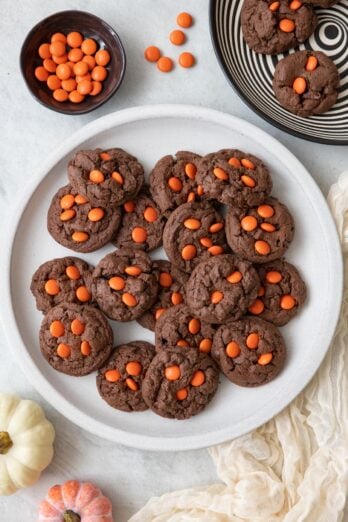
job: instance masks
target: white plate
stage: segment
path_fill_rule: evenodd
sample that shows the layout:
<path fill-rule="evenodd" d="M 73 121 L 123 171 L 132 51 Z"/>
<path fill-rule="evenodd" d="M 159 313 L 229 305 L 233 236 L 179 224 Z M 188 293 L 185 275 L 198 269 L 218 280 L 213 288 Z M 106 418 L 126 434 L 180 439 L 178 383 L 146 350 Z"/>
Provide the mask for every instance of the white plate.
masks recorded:
<path fill-rule="evenodd" d="M 4 259 L 4 279 L 1 287 L 5 292 L 3 319 L 10 346 L 30 381 L 49 402 L 71 421 L 98 435 L 123 444 L 139 448 L 155 450 L 184 450 L 203 447 L 231 439 L 251 430 L 264 423 L 285 407 L 309 381 L 322 361 L 333 335 L 340 308 L 342 289 L 342 258 L 334 224 L 322 194 L 308 173 L 295 157 L 277 141 L 253 125 L 229 115 L 197 107 L 163 105 L 129 109 L 105 116 L 84 127 L 65 142 L 49 159 L 34 179 L 13 219 L 14 226 L 8 237 Z M 66 167 L 68 160 L 78 148 L 121 146 L 138 157 L 148 173 L 155 161 L 164 155 L 184 148 L 203 154 L 225 147 L 239 148 L 260 156 L 271 170 L 274 183 L 274 194 L 286 203 L 295 217 L 296 229 L 295 239 L 286 257 L 299 267 L 308 287 L 308 302 L 301 314 L 282 330 L 289 351 L 285 370 L 272 382 L 255 390 L 232 385 L 223 378 L 216 396 L 203 413 L 187 421 L 166 420 L 150 412 L 128 414 L 112 409 L 99 397 L 95 384 L 95 375 L 79 378 L 69 377 L 54 371 L 41 355 L 38 342 L 38 333 L 42 316 L 36 309 L 29 288 L 33 271 L 44 261 L 73 253 L 54 242 L 46 230 L 46 216 L 49 203 L 56 190 L 67 182 Z M 134 323 L 113 323 L 116 343 L 139 339 L 153 341 L 153 334 Z M 93 254 L 80 256 L 95 264 L 113 248 L 107 247 Z M 161 257 L 161 252 L 156 252 L 156 258 Z"/>

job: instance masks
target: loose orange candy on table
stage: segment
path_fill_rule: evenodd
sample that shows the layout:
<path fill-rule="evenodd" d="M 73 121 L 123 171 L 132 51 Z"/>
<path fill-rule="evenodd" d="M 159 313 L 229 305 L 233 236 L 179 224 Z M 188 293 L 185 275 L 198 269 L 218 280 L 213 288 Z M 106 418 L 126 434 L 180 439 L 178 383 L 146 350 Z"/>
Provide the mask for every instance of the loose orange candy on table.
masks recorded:
<path fill-rule="evenodd" d="M 150 62 L 156 63 L 159 71 L 166 73 L 170 72 L 174 67 L 174 62 L 172 58 L 166 56 L 162 56 L 160 50 L 157 46 L 151 45 L 145 49 L 144 54 L 145 59 Z M 176 46 L 183 45 L 186 41 L 186 34 L 180 29 L 175 29 L 169 33 L 169 39 L 172 44 Z M 192 53 L 188 52 L 185 52 L 180 54 L 178 61 L 179 65 L 184 68 L 190 68 L 195 64 L 196 60 Z M 183 28 L 191 28 L 193 21 L 192 17 L 189 13 L 183 12 L 177 15 L 176 21 L 179 26 Z"/>
<path fill-rule="evenodd" d="M 47 83 L 48 88 L 53 91 L 52 96 L 57 102 L 64 102 L 68 100 L 73 103 L 80 103 L 88 96 L 95 96 L 102 91 L 102 83 L 108 76 L 107 66 L 111 58 L 110 53 L 105 49 L 98 49 L 98 44 L 91 38 L 86 38 L 77 31 L 73 31 L 66 35 L 58 32 L 53 34 L 49 43 L 42 43 L 37 50 L 43 64 L 36 67 L 34 73 L 38 81 Z"/>

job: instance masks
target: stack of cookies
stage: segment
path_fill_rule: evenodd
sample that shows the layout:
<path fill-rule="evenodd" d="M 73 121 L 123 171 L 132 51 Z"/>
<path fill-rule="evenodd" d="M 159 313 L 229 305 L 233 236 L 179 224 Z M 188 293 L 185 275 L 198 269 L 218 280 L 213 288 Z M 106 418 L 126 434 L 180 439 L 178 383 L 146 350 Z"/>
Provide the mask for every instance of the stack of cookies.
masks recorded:
<path fill-rule="evenodd" d="M 243 36 L 247 44 L 254 52 L 269 55 L 277 55 L 306 42 L 313 33 L 317 25 L 317 18 L 313 5 L 328 8 L 336 4 L 338 0 L 244 0 L 241 15 L 241 21 Z M 309 50 L 297 51 L 280 60 L 276 67 L 273 82 L 273 87 L 275 95 L 281 105 L 288 110 L 302 117 L 306 117 L 327 112 L 335 103 L 337 98 L 339 82 L 339 75 L 336 65 L 324 52 Z"/>
<path fill-rule="evenodd" d="M 125 411 L 142 411 L 148 408 L 166 418 L 186 419 L 202 411 L 214 396 L 219 384 L 219 370 L 234 384 L 252 387 L 267 383 L 278 375 L 285 363 L 286 347 L 278 328 L 294 317 L 305 301 L 306 288 L 297 269 L 282 258 L 294 236 L 294 221 L 287 207 L 271 195 L 272 181 L 268 169 L 259 158 L 239 150 L 225 149 L 203 156 L 185 151 L 161 158 L 150 173 L 149 186 L 144 185 L 144 169 L 137 159 L 121 149 L 78 151 L 68 165 L 69 185 L 58 190 L 48 210 L 48 230 L 57 242 L 77 252 L 91 252 L 111 242 L 119 248 L 106 255 L 94 268 L 78 257 L 66 257 L 48 261 L 40 266 L 34 274 L 31 287 L 39 310 L 45 314 L 40 333 L 40 344 L 43 355 L 54 369 L 77 377 L 98 370 L 97 385 L 100 395 L 110 406 Z M 140 325 L 155 332 L 154 345 L 144 341 L 135 341 L 113 348 L 113 333 L 108 320 L 122 322 L 137 320 Z M 148 253 L 163 244 L 168 259 L 152 260 Z"/>

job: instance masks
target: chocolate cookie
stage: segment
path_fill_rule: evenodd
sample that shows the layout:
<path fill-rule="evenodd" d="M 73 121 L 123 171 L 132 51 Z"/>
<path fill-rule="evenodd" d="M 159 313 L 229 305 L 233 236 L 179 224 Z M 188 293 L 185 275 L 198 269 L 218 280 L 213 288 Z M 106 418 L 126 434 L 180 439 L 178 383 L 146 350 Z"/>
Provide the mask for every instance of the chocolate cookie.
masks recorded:
<path fill-rule="evenodd" d="M 187 304 L 193 314 L 204 322 L 220 324 L 230 319 L 237 319 L 243 315 L 254 300 L 256 299 L 258 290 L 260 286 L 260 280 L 254 267 L 248 261 L 240 259 L 233 255 L 226 254 L 217 256 L 201 263 L 195 268 L 191 275 L 186 287 L 186 294 Z"/>
<path fill-rule="evenodd" d="M 219 328 L 214 337 L 212 355 L 219 365 L 221 370 L 230 381 L 241 386 L 252 387 L 264 384 L 274 379 L 280 372 L 284 365 L 286 354 L 286 349 L 284 341 L 278 329 L 271 324 L 257 318 L 245 318 L 238 321 L 226 323 Z"/>
<path fill-rule="evenodd" d="M 286 325 L 298 312 L 305 302 L 306 296 L 306 287 L 298 271 L 292 264 L 280 259 L 258 266 L 257 271 L 260 278 L 261 284 L 257 299 L 249 308 L 249 313 L 257 316 L 278 326 Z"/>
<path fill-rule="evenodd" d="M 110 355 L 112 347 L 113 337 L 112 329 L 104 315 L 97 309 L 92 306 L 61 303 L 49 311 L 43 320 L 40 331 L 40 346 L 42 353 L 51 366 L 58 371 L 74 376 L 81 376 L 89 374 L 102 366 Z"/>
<path fill-rule="evenodd" d="M 330 7 L 337 3 L 338 3 L 339 0 L 302 0 L 304 4 L 314 5 L 326 8 Z"/>
<path fill-rule="evenodd" d="M 190 272 L 199 263 L 221 253 L 225 252 L 227 248 L 223 219 L 214 207 L 207 202 L 185 203 L 172 212 L 165 226 L 163 236 L 163 247 L 169 259 L 172 263 L 183 271 Z"/>
<path fill-rule="evenodd" d="M 184 151 L 178 151 L 174 157 L 170 155 L 165 156 L 158 161 L 150 174 L 150 188 L 152 196 L 162 212 L 173 209 L 182 204 L 188 202 L 201 198 L 203 194 L 202 187 L 198 186 L 195 179 L 199 161 L 201 157 L 195 153 Z"/>
<path fill-rule="evenodd" d="M 158 291 L 156 300 L 152 307 L 139 318 L 136 320 L 140 325 L 151 330 L 155 329 L 156 322 L 165 310 L 181 303 L 185 303 L 185 292 L 184 287 L 188 279 L 188 275 L 172 265 L 169 261 L 163 260 L 154 260 L 152 263 L 152 273 L 156 276 L 158 283 Z"/>
<path fill-rule="evenodd" d="M 99 204 L 95 206 L 69 185 L 60 188 L 53 198 L 48 211 L 47 220 L 47 228 L 52 237 L 60 244 L 72 250 L 82 253 L 92 252 L 100 248 L 109 242 L 115 234 L 120 224 L 122 213 L 120 208 L 113 208 Z"/>
<path fill-rule="evenodd" d="M 152 272 L 152 264 L 151 260 L 147 254 L 139 249 L 135 250 L 128 248 L 123 248 L 105 256 L 98 264 L 93 272 L 92 293 L 102 311 L 111 319 L 119 321 L 130 321 L 139 317 L 152 306 L 156 299 L 157 294 L 158 284 L 156 277 Z"/>
<path fill-rule="evenodd" d="M 317 51 L 298 51 L 279 61 L 276 67 L 273 80 L 273 88 L 277 99 L 282 106 L 291 112 L 303 117 L 308 117 L 315 114 L 321 114 L 329 110 L 335 103 L 338 95 L 339 75 L 336 65 L 328 56 L 321 52 Z"/>
<path fill-rule="evenodd" d="M 112 407 L 126 412 L 146 410 L 148 407 L 143 398 L 141 389 L 143 380 L 151 361 L 155 354 L 154 346 L 148 342 L 142 341 L 135 341 L 115 348 L 110 358 L 103 367 L 99 371 L 96 380 L 99 392 L 102 398 Z"/>
<path fill-rule="evenodd" d="M 135 200 L 130 200 L 123 204 L 124 212 L 121 224 L 112 242 L 119 248 L 125 247 L 140 248 L 146 251 L 150 251 L 158 247 L 162 244 L 162 235 L 164 226 L 166 222 L 166 217 L 161 212 L 156 204 L 149 195 L 148 190 L 142 190 L 138 195 Z"/>
<path fill-rule="evenodd" d="M 227 214 L 225 227 L 227 240 L 230 247 L 237 255 L 255 263 L 265 263 L 280 258 L 287 249 L 293 238 L 294 234 L 294 221 L 287 207 L 275 198 L 268 198 L 263 204 L 257 207 L 246 207 L 242 208 L 230 207 Z"/>
<path fill-rule="evenodd" d="M 142 390 L 144 399 L 148 406 L 157 414 L 167 418 L 186 419 L 202 411 L 212 399 L 217 390 L 219 377 L 218 370 L 212 358 L 194 349 L 188 348 L 184 350 L 180 348 L 171 348 L 160 352 L 155 356 L 150 365 L 143 381 Z"/>
<path fill-rule="evenodd" d="M 174 347 L 179 347 L 185 349 L 189 347 L 195 348 L 204 353 L 210 353 L 213 342 L 213 338 L 215 330 L 212 325 L 205 323 L 194 317 L 189 309 L 186 305 L 182 304 L 171 308 L 161 315 L 156 324 L 155 333 L 155 343 L 157 351 Z"/>
<path fill-rule="evenodd" d="M 245 0 L 241 12 L 241 23 L 243 36 L 248 46 L 257 53 L 268 54 L 278 54 L 297 46 L 307 40 L 314 31 L 317 23 L 317 18 L 314 11 L 311 6 L 288 0 L 280 0 L 276 2 L 271 2 L 268 0 Z"/>
<path fill-rule="evenodd" d="M 33 276 L 30 288 L 36 300 L 36 305 L 37 309 L 45 313 L 58 304 L 63 302 L 80 304 L 84 303 L 93 304 L 91 290 L 92 267 L 84 261 L 75 257 L 65 257 L 51 260 L 44 263 L 37 269 Z"/>
<path fill-rule="evenodd" d="M 233 149 L 222 149 L 217 152 L 209 154 L 203 157 L 199 165 L 197 176 L 197 181 L 203 188 L 205 196 L 209 199 L 215 199 L 222 203 L 240 206 L 246 204 L 251 206 L 259 204 L 270 194 L 272 187 L 272 180 L 267 167 L 263 164 L 261 160 L 255 156 Z"/>
<path fill-rule="evenodd" d="M 139 191 L 144 181 L 144 171 L 143 167 L 134 156 L 119 148 L 112 148 L 104 151 L 101 149 L 78 151 L 68 165 L 68 176 L 71 184 L 79 193 L 88 198 L 92 205 L 97 206 L 110 206 L 114 207 L 120 205 L 129 199 L 134 198 Z"/>

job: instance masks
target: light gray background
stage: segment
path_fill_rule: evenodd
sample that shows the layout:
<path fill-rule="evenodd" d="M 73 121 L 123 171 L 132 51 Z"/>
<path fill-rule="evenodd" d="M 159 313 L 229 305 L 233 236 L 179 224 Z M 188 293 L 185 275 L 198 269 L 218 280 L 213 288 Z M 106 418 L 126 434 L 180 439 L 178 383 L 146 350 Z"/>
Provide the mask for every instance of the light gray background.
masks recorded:
<path fill-rule="evenodd" d="M 43 159 L 52 152 L 59 143 L 85 124 L 107 113 L 135 105 L 162 103 L 175 103 L 198 104 L 234 114 L 259 126 L 277 138 L 299 158 L 311 173 L 325 194 L 340 172 L 347 168 L 348 148 L 320 145 L 297 139 L 274 128 L 249 110 L 233 91 L 217 63 L 210 40 L 208 18 L 208 0 L 83 0 L 49 0 L 0 0 L 1 12 L 0 93 L 0 150 L 1 164 L 0 187 L 0 227 L 6 226 L 6 220 L 19 195 Z M 67 421 L 36 393 L 11 356 L 11 348 L 0 331 L 0 391 L 17 393 L 23 397 L 37 399 L 44 407 L 57 432 L 54 460 L 38 484 L 9 498 L 0 498 L 1 519 L 11 522 L 27 522 L 36 520 L 37 502 L 44 497 L 49 486 L 71 478 L 96 481 L 113 502 L 115 518 L 119 522 L 124 522 L 152 496 L 176 489 L 210 483 L 217 478 L 208 453 L 204 450 L 172 454 L 168 453 L 160 454 L 129 449 L 90 435 Z M 37 104 L 27 90 L 21 77 L 18 64 L 21 44 L 30 28 L 47 15 L 63 9 L 80 9 L 92 12 L 109 22 L 119 34 L 125 47 L 128 63 L 125 79 L 118 93 L 104 106 L 90 114 L 74 117 L 54 113 Z M 175 28 L 176 14 L 184 9 L 195 16 L 195 26 L 187 31 L 188 41 L 184 48 L 193 52 L 197 58 L 197 66 L 188 71 L 177 67 L 168 75 L 160 73 L 154 65 L 143 61 L 143 49 L 150 44 L 158 45 L 164 53 L 175 58 L 184 49 L 171 46 L 167 38 L 168 33 Z"/>

